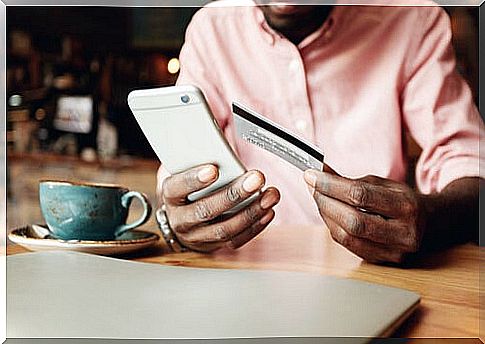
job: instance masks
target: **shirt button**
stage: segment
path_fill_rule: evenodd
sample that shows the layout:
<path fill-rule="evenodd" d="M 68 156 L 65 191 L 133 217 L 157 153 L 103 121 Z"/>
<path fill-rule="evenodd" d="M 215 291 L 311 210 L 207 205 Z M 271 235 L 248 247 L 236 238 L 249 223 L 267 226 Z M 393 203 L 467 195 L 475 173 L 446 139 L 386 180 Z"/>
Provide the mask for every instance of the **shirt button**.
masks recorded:
<path fill-rule="evenodd" d="M 307 129 L 307 122 L 304 120 L 300 119 L 296 121 L 295 122 L 295 126 L 298 131 L 303 132 Z"/>
<path fill-rule="evenodd" d="M 295 59 L 293 60 L 289 63 L 289 70 L 292 72 L 296 72 L 298 70 L 299 66 L 299 61 Z"/>

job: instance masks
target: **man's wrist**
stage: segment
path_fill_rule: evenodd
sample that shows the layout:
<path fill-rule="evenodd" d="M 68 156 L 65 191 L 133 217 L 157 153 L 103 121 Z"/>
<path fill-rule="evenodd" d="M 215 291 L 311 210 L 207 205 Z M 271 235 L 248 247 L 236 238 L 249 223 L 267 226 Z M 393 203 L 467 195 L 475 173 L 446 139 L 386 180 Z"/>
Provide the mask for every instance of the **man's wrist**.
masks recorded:
<path fill-rule="evenodd" d="M 446 223 L 447 221 L 438 215 L 445 207 L 442 197 L 438 194 L 418 194 L 419 213 L 417 221 L 418 221 L 417 225 L 420 233 L 420 249 L 423 250 L 429 249 L 437 239 L 437 230 L 440 226 L 438 223 L 440 219 Z"/>
<path fill-rule="evenodd" d="M 478 198 L 479 178 L 463 178 L 453 182 L 440 192 L 426 195 L 422 194 L 417 194 L 420 212 L 419 218 L 422 235 L 421 246 L 424 250 L 443 247 L 456 243 L 464 242 L 472 240 L 478 236 Z"/>

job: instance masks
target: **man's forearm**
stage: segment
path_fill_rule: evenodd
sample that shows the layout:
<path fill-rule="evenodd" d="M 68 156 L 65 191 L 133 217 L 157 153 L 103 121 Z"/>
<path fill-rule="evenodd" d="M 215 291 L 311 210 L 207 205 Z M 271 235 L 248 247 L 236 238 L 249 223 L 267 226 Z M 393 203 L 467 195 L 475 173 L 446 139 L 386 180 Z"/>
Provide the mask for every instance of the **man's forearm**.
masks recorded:
<path fill-rule="evenodd" d="M 423 236 L 422 246 L 423 250 L 437 248 L 471 240 L 478 242 L 479 189 L 484 180 L 477 177 L 468 177 L 454 181 L 447 186 L 439 193 L 420 196 L 421 201 L 424 231 Z"/>

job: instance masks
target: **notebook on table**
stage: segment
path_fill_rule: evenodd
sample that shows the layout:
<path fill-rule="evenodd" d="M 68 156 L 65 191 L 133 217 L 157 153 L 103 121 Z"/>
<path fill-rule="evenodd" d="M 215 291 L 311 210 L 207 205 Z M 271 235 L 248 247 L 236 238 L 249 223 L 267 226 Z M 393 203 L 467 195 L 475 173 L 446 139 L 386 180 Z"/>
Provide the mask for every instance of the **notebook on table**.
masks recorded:
<path fill-rule="evenodd" d="M 7 257 L 7 338 L 46 337 L 147 338 L 186 338 L 311 337 L 356 337 L 354 343 L 365 343 L 372 337 L 389 335 L 419 304 L 419 295 L 405 290 L 358 281 L 314 274 L 291 272 L 186 268 L 136 262 L 73 252 L 52 251 L 20 254 Z"/>

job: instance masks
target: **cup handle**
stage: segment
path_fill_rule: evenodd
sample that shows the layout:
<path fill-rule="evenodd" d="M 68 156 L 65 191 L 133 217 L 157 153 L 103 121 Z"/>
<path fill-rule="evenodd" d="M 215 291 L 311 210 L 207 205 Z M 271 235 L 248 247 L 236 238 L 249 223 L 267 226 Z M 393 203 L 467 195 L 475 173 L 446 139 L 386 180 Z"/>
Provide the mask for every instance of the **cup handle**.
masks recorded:
<path fill-rule="evenodd" d="M 137 198 L 141 203 L 143 205 L 144 211 L 141 217 L 136 221 L 130 224 L 126 224 L 119 226 L 115 233 L 115 236 L 119 236 L 128 231 L 139 226 L 144 224 L 149 218 L 151 214 L 152 208 L 150 203 L 145 195 L 139 192 L 135 191 L 130 191 L 122 195 L 121 199 L 122 207 L 129 208 L 132 198 Z"/>

